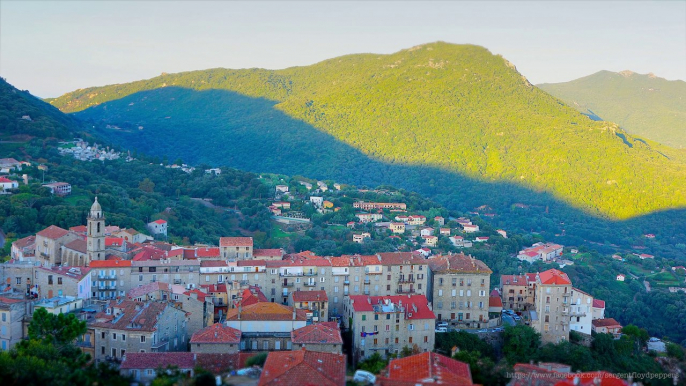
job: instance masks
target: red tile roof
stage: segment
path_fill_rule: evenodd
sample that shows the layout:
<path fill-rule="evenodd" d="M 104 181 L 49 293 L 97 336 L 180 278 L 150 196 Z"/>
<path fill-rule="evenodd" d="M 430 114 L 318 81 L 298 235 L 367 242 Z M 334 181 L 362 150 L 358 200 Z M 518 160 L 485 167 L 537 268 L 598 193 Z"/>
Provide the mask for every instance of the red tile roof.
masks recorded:
<path fill-rule="evenodd" d="M 551 285 L 571 285 L 571 282 L 567 274 L 563 272 L 556 269 L 552 269 L 539 273 L 539 277 L 542 284 Z"/>
<path fill-rule="evenodd" d="M 253 253 L 253 256 L 258 257 L 279 256 L 283 256 L 283 253 L 284 254 L 282 249 L 255 249 Z"/>
<path fill-rule="evenodd" d="M 127 267 L 131 267 L 131 260 L 106 260 L 102 261 L 94 260 L 89 263 L 90 268 L 108 268 Z"/>
<path fill-rule="evenodd" d="M 167 307 L 171 307 L 168 303 L 160 302 L 138 302 L 130 300 L 123 300 L 120 302 L 113 300 L 108 303 L 107 307 L 114 309 L 110 314 L 100 313 L 96 314 L 96 321 L 89 326 L 93 327 L 97 327 L 131 331 L 155 331 L 158 319 Z"/>
<path fill-rule="evenodd" d="M 593 308 L 605 308 L 605 300 L 595 299 L 593 299 Z"/>
<path fill-rule="evenodd" d="M 36 235 L 39 236 L 54 240 L 63 237 L 69 233 L 69 231 L 54 225 L 52 225 L 37 233 Z"/>
<path fill-rule="evenodd" d="M 22 249 L 35 244 L 35 236 L 29 236 L 24 238 L 17 240 L 12 243 L 16 248 Z"/>
<path fill-rule="evenodd" d="M 456 386 L 469 385 L 473 385 L 470 370 L 467 364 L 436 353 L 428 352 L 396 359 L 391 360 L 389 364 L 382 374 L 377 379 L 377 385 L 381 386 L 430 385 L 451 385 Z"/>
<path fill-rule="evenodd" d="M 314 291 L 296 291 L 292 292 L 293 301 L 296 302 L 323 301 L 328 301 L 328 298 L 326 292 L 321 290 Z"/>
<path fill-rule="evenodd" d="M 617 327 L 621 328 L 622 326 L 615 319 L 611 318 L 607 318 L 603 319 L 596 319 L 592 321 L 593 328 L 594 327 L 599 328 L 603 327 L 610 328 L 617 328 Z"/>
<path fill-rule="evenodd" d="M 227 289 L 226 284 L 211 284 L 207 285 L 200 285 L 201 288 L 207 289 L 208 293 L 212 294 L 215 293 L 226 293 Z"/>
<path fill-rule="evenodd" d="M 70 242 L 63 246 L 67 249 L 68 249 L 85 254 L 86 252 L 87 254 L 87 245 L 86 241 L 81 239 L 77 239 Z"/>
<path fill-rule="evenodd" d="M 489 299 L 489 307 L 503 307 L 503 304 L 501 299 L 500 296 L 490 296 Z"/>
<path fill-rule="evenodd" d="M 486 264 L 479 260 L 461 253 L 457 254 L 437 256 L 428 260 L 428 264 L 433 273 L 481 273 L 490 275 L 492 272 Z"/>
<path fill-rule="evenodd" d="M 253 237 L 220 237 L 220 246 L 223 247 L 249 246 L 252 247 L 253 245 Z"/>
<path fill-rule="evenodd" d="M 77 233 L 86 233 L 87 231 L 87 227 L 84 225 L 80 225 L 78 226 L 70 227 L 69 230 Z"/>
<path fill-rule="evenodd" d="M 505 285 L 520 286 L 527 286 L 527 276 L 523 275 L 502 275 L 501 278 L 501 283 L 500 281 L 501 286 Z"/>
<path fill-rule="evenodd" d="M 292 344 L 343 344 L 342 336 L 338 327 L 334 325 L 333 327 L 327 323 L 316 323 L 295 330 L 291 332 Z"/>
<path fill-rule="evenodd" d="M 293 320 L 293 309 L 294 308 L 275 303 L 267 302 L 260 302 L 242 307 L 240 315 L 240 320 L 251 321 L 278 321 Z M 226 320 L 239 320 L 238 318 L 239 308 L 235 308 L 227 311 Z M 296 310 L 296 320 L 301 321 L 307 321 L 306 310 Z"/>
<path fill-rule="evenodd" d="M 259 386 L 344 386 L 346 381 L 346 357 L 341 354 L 327 353 L 302 350 L 296 351 L 270 352 L 265 363 L 259 382 Z"/>
<path fill-rule="evenodd" d="M 195 251 L 195 255 L 200 258 L 215 257 L 219 257 L 220 255 L 220 251 L 218 247 L 200 247 L 202 248 L 197 248 Z"/>
<path fill-rule="evenodd" d="M 398 306 L 402 305 L 405 309 L 405 313 L 407 318 L 412 320 L 417 319 L 436 319 L 435 314 L 429 308 L 427 298 L 423 295 L 414 295 L 378 296 L 356 295 L 351 295 L 349 297 L 355 312 L 374 312 L 374 306 L 389 301 Z"/>
<path fill-rule="evenodd" d="M 259 302 L 267 302 L 268 300 L 258 286 L 251 286 L 245 289 L 242 293 L 241 303 L 243 307 L 250 305 L 255 304 Z"/>
<path fill-rule="evenodd" d="M 131 299 L 135 299 L 148 294 L 158 291 L 169 291 L 169 284 L 161 282 L 155 282 L 146 284 L 130 289 L 127 293 L 127 298 Z"/>
<path fill-rule="evenodd" d="M 390 252 L 388 253 L 379 253 L 381 264 L 386 265 L 395 265 L 418 264 L 427 264 L 426 259 L 412 252 Z"/>
<path fill-rule="evenodd" d="M 91 268 L 87 267 L 56 267 L 50 268 L 40 267 L 41 270 L 69 278 L 79 281 L 83 279 L 90 272 Z"/>
<path fill-rule="evenodd" d="M 231 354 L 219 353 L 166 352 L 152 353 L 136 353 L 132 352 L 126 354 L 123 359 L 121 364 L 120 369 L 137 369 L 141 370 L 150 369 L 165 368 L 169 366 L 176 366 L 180 369 L 187 370 L 191 370 L 197 367 L 207 370 L 216 375 L 221 374 L 229 370 L 243 368 L 248 358 L 258 354 L 259 353 L 235 353 Z"/>
<path fill-rule="evenodd" d="M 206 293 L 201 291 L 197 289 L 195 289 L 188 291 L 184 292 L 184 295 L 191 297 L 191 294 L 196 294 L 199 301 L 204 302 L 207 295 Z"/>
<path fill-rule="evenodd" d="M 105 246 L 107 247 L 118 246 L 122 246 L 124 242 L 124 240 L 123 238 L 115 237 L 106 237 L 105 240 Z"/>
<path fill-rule="evenodd" d="M 23 299 L 19 299 L 4 297 L 0 297 L 0 303 L 11 304 L 23 302 L 26 301 Z"/>
<path fill-rule="evenodd" d="M 232 327 L 226 326 L 221 323 L 216 323 L 212 325 L 194 333 L 190 340 L 190 344 L 239 344 L 241 339 L 241 331 Z"/>
<path fill-rule="evenodd" d="M 166 224 L 167 222 L 167 221 L 160 219 L 156 220 L 153 222 L 161 225 L 162 224 Z"/>

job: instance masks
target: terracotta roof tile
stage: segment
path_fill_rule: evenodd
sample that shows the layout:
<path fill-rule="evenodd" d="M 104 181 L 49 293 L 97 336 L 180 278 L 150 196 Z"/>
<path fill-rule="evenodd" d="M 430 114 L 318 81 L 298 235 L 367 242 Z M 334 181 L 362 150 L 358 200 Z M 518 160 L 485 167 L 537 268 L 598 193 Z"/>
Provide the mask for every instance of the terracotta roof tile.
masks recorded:
<path fill-rule="evenodd" d="M 220 237 L 220 246 L 223 247 L 249 246 L 252 247 L 253 245 L 253 237 Z"/>
<path fill-rule="evenodd" d="M 395 359 L 391 360 L 383 374 L 377 378 L 377 385 L 384 386 L 390 386 L 410 384 L 415 385 L 429 385 L 440 384 L 458 386 L 473 384 L 469 367 L 467 364 L 432 352 L 427 352 L 407 357 Z"/>
<path fill-rule="evenodd" d="M 525 275 L 502 275 L 501 278 L 500 284 L 501 286 L 505 285 L 518 286 L 527 286 L 527 276 Z M 534 280 L 535 282 L 535 278 L 534 276 Z"/>
<path fill-rule="evenodd" d="M 70 242 L 63 246 L 67 249 L 68 249 L 82 253 L 87 253 L 87 243 L 86 241 L 81 239 L 77 239 Z"/>
<path fill-rule="evenodd" d="M 162 302 L 138 302 L 130 300 L 119 301 L 114 300 L 109 303 L 107 307 L 113 309 L 112 315 L 103 316 L 99 319 L 100 314 L 96 315 L 96 322 L 89 325 L 92 327 L 97 327 L 131 331 L 155 331 L 157 323 L 159 317 L 170 304 Z"/>
<path fill-rule="evenodd" d="M 612 318 L 607 318 L 603 319 L 596 319 L 592 321 L 592 325 L 597 328 L 600 327 L 622 327 L 621 324 L 614 319 Z"/>
<path fill-rule="evenodd" d="M 275 303 L 267 302 L 260 302 L 243 307 L 240 316 L 240 320 L 270 321 L 278 321 L 293 320 L 293 309 L 294 308 Z M 239 308 L 229 309 L 226 315 L 226 320 L 238 320 Z M 303 321 L 307 320 L 306 310 L 296 310 L 296 320 Z"/>
<path fill-rule="evenodd" d="M 296 291 L 292 292 L 293 301 L 298 302 L 321 301 L 328 301 L 328 298 L 326 292 L 321 290 L 314 291 Z"/>
<path fill-rule="evenodd" d="M 593 299 L 593 301 L 592 306 L 595 308 L 605 308 L 605 301 L 603 300 L 597 299 Z"/>
<path fill-rule="evenodd" d="M 571 285 L 571 282 L 567 274 L 563 272 L 556 269 L 552 269 L 539 273 L 539 277 L 542 284 L 553 285 Z"/>
<path fill-rule="evenodd" d="M 492 272 L 486 264 L 479 260 L 461 253 L 457 254 L 437 256 L 428 260 L 428 264 L 432 271 L 438 273 L 476 273 L 491 274 Z"/>
<path fill-rule="evenodd" d="M 339 386 L 344 386 L 346 379 L 345 369 L 346 365 L 345 355 L 302 350 L 297 351 L 270 352 L 265 363 L 259 382 L 259 386 Z"/>
<path fill-rule="evenodd" d="M 407 318 L 412 320 L 419 319 L 436 319 L 435 314 L 429 309 L 427 298 L 423 295 L 411 295 L 381 296 L 353 295 L 349 297 L 355 312 L 374 312 L 374 306 L 389 301 L 394 304 L 398 305 L 402 304 L 406 311 Z M 411 312 L 412 316 L 408 316 Z"/>
<path fill-rule="evenodd" d="M 92 268 L 110 268 L 127 267 L 131 267 L 131 260 L 107 260 L 101 261 L 95 260 L 90 262 L 89 267 Z"/>
<path fill-rule="evenodd" d="M 63 237 L 69 233 L 69 231 L 54 225 L 52 225 L 37 233 L 36 235 L 39 236 L 54 240 Z"/>
<path fill-rule="evenodd" d="M 216 323 L 211 326 L 205 328 L 193 334 L 190 340 L 190 343 L 217 344 L 239 344 L 241 339 L 242 332 L 240 330 L 224 325 L 221 323 Z"/>
<path fill-rule="evenodd" d="M 337 327 L 333 327 L 324 323 L 316 323 L 295 330 L 291 332 L 291 339 L 294 344 L 343 344 L 343 342 L 340 331 Z"/>

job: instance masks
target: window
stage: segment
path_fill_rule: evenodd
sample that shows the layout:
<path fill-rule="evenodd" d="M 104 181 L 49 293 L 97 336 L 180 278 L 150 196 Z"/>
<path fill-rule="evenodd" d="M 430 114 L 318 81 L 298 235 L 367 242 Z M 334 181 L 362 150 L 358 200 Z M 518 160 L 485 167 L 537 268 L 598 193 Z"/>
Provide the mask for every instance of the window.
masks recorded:
<path fill-rule="evenodd" d="M 146 371 L 147 375 L 151 375 L 149 376 L 153 375 L 153 370 L 151 369 L 147 369 Z"/>
<path fill-rule="evenodd" d="M 103 346 L 101 346 L 101 354 L 104 355 L 105 355 L 105 347 Z"/>
<path fill-rule="evenodd" d="M 146 341 L 146 337 L 142 335 L 140 338 L 140 342 L 143 343 L 147 342 Z"/>
<path fill-rule="evenodd" d="M 121 335 L 122 341 L 126 341 L 126 335 L 124 334 Z"/>
<path fill-rule="evenodd" d="M 338 303 L 338 298 L 336 295 L 334 298 L 334 303 Z"/>
<path fill-rule="evenodd" d="M 116 348 L 112 348 L 112 357 L 116 358 L 117 354 L 116 356 Z"/>
<path fill-rule="evenodd" d="M 378 314 L 375 314 L 374 316 L 374 320 L 378 320 L 379 318 L 378 319 Z"/>
<path fill-rule="evenodd" d="M 269 350 L 269 341 L 265 340 L 263 343 L 263 350 Z"/>
<path fill-rule="evenodd" d="M 121 349 L 120 354 L 123 359 L 124 356 L 126 351 L 125 349 Z"/>
<path fill-rule="evenodd" d="M 17 277 L 16 280 L 16 284 L 21 284 L 21 277 Z"/>
<path fill-rule="evenodd" d="M 6 320 L 6 313 L 3 312 L 2 315 L 2 321 L 5 322 Z"/>
<path fill-rule="evenodd" d="M 378 339 L 376 338 L 374 338 L 373 343 L 375 345 L 379 344 L 378 343 Z"/>
<path fill-rule="evenodd" d="M 451 294 L 454 298 L 455 297 L 457 293 L 456 291 L 458 290 L 454 289 L 453 289 Z"/>
<path fill-rule="evenodd" d="M 374 327 L 374 332 L 377 332 L 378 330 L 378 329 L 377 325 L 372 326 Z"/>
<path fill-rule="evenodd" d="M 390 325 L 386 325 L 385 328 L 386 331 L 390 331 Z"/>
<path fill-rule="evenodd" d="M 387 285 L 387 291 L 390 291 L 391 290 L 391 286 L 389 285 Z"/>
<path fill-rule="evenodd" d="M 414 325 L 412 324 L 409 325 L 409 330 L 412 330 L 410 331 L 414 330 Z"/>
<path fill-rule="evenodd" d="M 413 337 L 409 337 L 409 343 L 412 344 L 413 342 Z"/>
<path fill-rule="evenodd" d="M 362 315 L 362 321 L 365 321 L 366 319 L 366 315 Z"/>
<path fill-rule="evenodd" d="M 439 290 L 438 292 L 438 296 L 443 296 L 443 290 Z"/>
<path fill-rule="evenodd" d="M 112 333 L 112 339 L 116 341 L 117 339 L 117 335 L 116 333 Z"/>
<path fill-rule="evenodd" d="M 52 275 L 48 275 L 48 284 L 51 285 L 53 284 L 53 277 Z"/>
<path fill-rule="evenodd" d="M 339 282 L 339 276 L 335 276 L 334 278 L 334 282 L 337 283 Z"/>
<path fill-rule="evenodd" d="M 105 339 L 106 335 L 107 334 L 103 331 L 102 333 L 101 331 L 101 339 Z"/>
<path fill-rule="evenodd" d="M 428 336 L 424 336 L 424 343 L 428 343 Z"/>
<path fill-rule="evenodd" d="M 395 344 L 398 344 L 399 343 L 399 339 L 397 336 L 395 339 Z"/>

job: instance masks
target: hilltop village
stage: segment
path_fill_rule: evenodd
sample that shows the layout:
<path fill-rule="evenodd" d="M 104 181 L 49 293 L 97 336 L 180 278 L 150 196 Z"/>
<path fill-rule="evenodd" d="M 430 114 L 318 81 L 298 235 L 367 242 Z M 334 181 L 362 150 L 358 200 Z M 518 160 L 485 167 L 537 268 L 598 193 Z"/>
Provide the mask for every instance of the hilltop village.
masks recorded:
<path fill-rule="evenodd" d="M 378 209 L 398 213 L 385 227 L 398 234 L 417 230 L 422 248 L 406 252 L 383 252 L 367 255 L 318 256 L 309 251 L 288 254 L 282 249 L 256 249 L 252 237 L 222 237 L 217 246 L 179 246 L 153 238 L 167 233 L 167 223 L 162 220 L 151 222 L 147 231 L 154 236 L 108 225 L 106 212 L 95 197 L 85 224 L 68 229 L 52 226 L 12 244 L 12 260 L 1 265 L 2 350 L 8 350 L 24 338 L 25 326 L 39 307 L 52 314 L 73 313 L 87 323 L 87 333 L 78 338 L 77 346 L 96 361 L 117 364 L 121 374 L 141 383 L 151 382 L 158 368 L 173 366 L 191 374 L 197 366 L 209 366 L 221 375 L 221 369 L 240 369 L 254 354 L 269 353 L 258 380 L 260 385 L 278 384 L 286 378 L 305 384 L 310 377 L 321 377 L 323 384 L 344 385 L 348 353 L 352 366 L 375 355 L 394 359 L 374 381 L 381 386 L 402 381 L 422 383 L 434 365 L 453 369 L 437 376 L 454 384 L 473 384 L 467 365 L 434 352 L 438 340 L 448 331 L 463 330 L 488 338 L 502 333 L 506 325 L 527 324 L 540 333 L 543 341 L 555 343 L 570 340 L 570 330 L 590 338 L 592 331 L 619 335 L 623 327 L 605 313 L 604 301 L 575 288 L 566 274 L 556 269 L 500 277 L 500 286 L 491 288 L 492 271 L 485 263 L 465 253 L 434 254 L 426 247 L 436 245 L 433 238 L 445 236 L 467 248 L 465 238 L 454 235 L 455 229 L 445 228 L 442 217 L 431 219 L 438 227 L 425 232 L 426 217 L 403 214 L 405 203 L 354 202 L 361 225 Z M 536 252 L 544 259 L 554 259 L 561 245 L 542 245 L 522 254 L 531 259 Z M 524 364 L 514 367 L 523 374 L 533 371 L 557 373 L 561 370 Z M 269 208 L 284 219 L 299 218 L 290 216 L 285 202 L 277 201 Z M 336 210 L 326 201 L 311 197 L 318 210 Z M 570 373 L 565 384 L 578 384 L 579 379 L 594 379 Z M 456 219 L 467 234 L 474 226 L 467 219 Z M 315 365 L 306 373 L 297 370 L 306 363 Z M 344 345 L 344 333 L 348 333 L 352 340 Z M 369 236 L 362 234 L 357 242 L 364 242 Z"/>

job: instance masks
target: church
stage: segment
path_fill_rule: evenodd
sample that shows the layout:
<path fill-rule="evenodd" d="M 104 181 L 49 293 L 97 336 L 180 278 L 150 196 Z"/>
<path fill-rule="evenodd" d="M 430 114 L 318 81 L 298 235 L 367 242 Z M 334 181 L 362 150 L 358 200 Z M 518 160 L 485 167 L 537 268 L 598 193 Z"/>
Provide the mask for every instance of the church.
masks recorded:
<path fill-rule="evenodd" d="M 62 248 L 61 255 L 61 262 L 63 266 L 89 266 L 91 261 L 98 260 L 105 260 L 106 254 L 105 218 L 101 206 L 98 201 L 96 196 L 94 202 L 91 207 L 87 218 L 86 235 L 86 240 L 81 239 L 77 239 L 65 244 Z"/>

